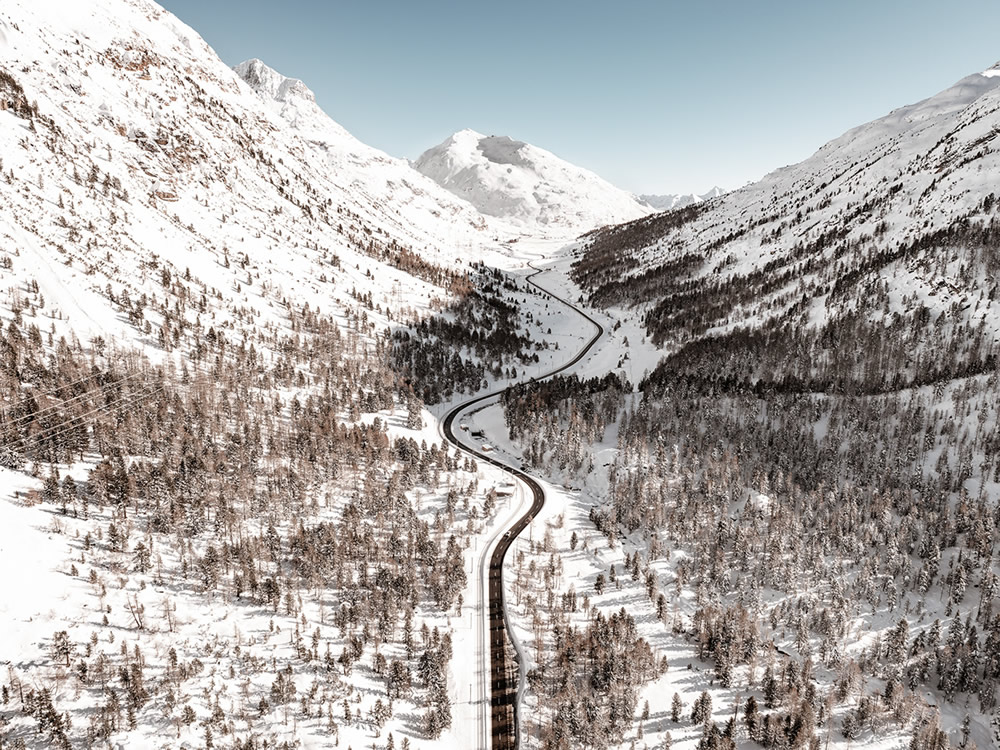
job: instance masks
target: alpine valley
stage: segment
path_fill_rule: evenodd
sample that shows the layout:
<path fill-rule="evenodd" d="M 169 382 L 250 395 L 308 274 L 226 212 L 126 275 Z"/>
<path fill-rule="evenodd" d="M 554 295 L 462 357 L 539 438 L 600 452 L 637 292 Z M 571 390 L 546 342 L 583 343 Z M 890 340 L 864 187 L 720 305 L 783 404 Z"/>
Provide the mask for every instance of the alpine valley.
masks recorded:
<path fill-rule="evenodd" d="M 732 192 L 636 196 L 542 148 L 509 137 L 461 130 L 409 162 L 362 143 L 320 109 L 310 88 L 254 59 L 228 67 L 193 29 L 150 0 L 3 0 L 0 20 L 0 748 L 461 748 L 538 750 L 820 748 L 997 748 L 1000 669 L 1000 360 L 1000 66 L 967 77 L 948 90 L 850 131 L 803 161 Z"/>

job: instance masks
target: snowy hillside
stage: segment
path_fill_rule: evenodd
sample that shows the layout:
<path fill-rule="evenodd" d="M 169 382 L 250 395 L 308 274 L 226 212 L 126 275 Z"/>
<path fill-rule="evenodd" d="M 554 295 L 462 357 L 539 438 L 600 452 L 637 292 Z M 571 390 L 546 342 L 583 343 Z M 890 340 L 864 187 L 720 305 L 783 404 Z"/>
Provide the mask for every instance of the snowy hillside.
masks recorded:
<path fill-rule="evenodd" d="M 709 200 L 727 192 L 719 187 L 714 187 L 707 192 L 699 195 L 693 194 L 643 194 L 639 196 L 640 200 L 658 211 L 666 211 L 684 207 L 692 204 Z"/>
<path fill-rule="evenodd" d="M 485 215 L 505 219 L 519 229 L 529 233 L 570 238 L 600 226 L 620 223 L 648 214 L 651 210 L 632 195 L 615 187 L 591 172 L 573 165 L 538 147 L 502 136 L 485 136 L 470 130 L 462 130 L 423 154 L 412 164 L 416 169 L 456 195 L 468 201 Z"/>
<path fill-rule="evenodd" d="M 402 750 L 504 746 L 517 694 L 523 750 L 855 748 L 930 750 L 997 746 L 1000 693 L 1000 355 L 1000 65 L 843 135 L 806 160 L 732 193 L 637 198 L 529 143 L 462 130 L 409 164 L 361 143 L 321 110 L 308 86 L 253 58 L 231 69 L 189 28 L 149 0 L 7 0 L 0 4 L 0 569 L 8 573 L 0 608 L 0 749 L 58 747 L 391 748 Z M 506 471 L 515 466 L 549 481 L 542 498 Z M 512 539 L 499 595 L 494 551 Z M 444 435 L 452 418 L 472 456 Z M 499 644 L 498 606 L 512 643 Z"/>
<path fill-rule="evenodd" d="M 257 62 L 240 67 L 265 95 L 270 107 L 191 30 L 150 2 L 105 1 L 86 5 L 52 0 L 44 3 L 12 2 L 0 9 L 4 39 L 0 149 L 7 178 L 0 186 L 0 233 L 16 256 L 6 280 L 35 277 L 45 298 L 59 306 L 55 328 L 85 337 L 101 333 L 140 339 L 142 324 L 127 325 L 117 311 L 122 290 L 136 299 L 158 288 L 161 269 L 205 285 L 210 308 L 233 324 L 232 308 L 256 308 L 262 315 L 286 294 L 325 308 L 352 288 L 381 297 L 398 282 L 397 304 L 429 295 L 402 267 L 410 253 L 459 272 L 468 261 L 481 259 L 489 234 L 479 213 L 403 163 L 359 143 L 320 111 L 303 84 L 286 80 Z M 375 280 L 357 264 L 360 257 L 396 266 Z"/>
<path fill-rule="evenodd" d="M 368 202 L 376 209 L 379 221 L 387 225 L 392 233 L 411 237 L 413 242 L 421 242 L 420 228 L 424 229 L 438 242 L 451 243 L 464 248 L 477 247 L 490 238 L 485 219 L 465 200 L 457 200 L 433 181 L 413 169 L 406 160 L 392 157 L 359 141 L 318 107 L 313 94 L 302 81 L 284 77 L 256 59 L 239 64 L 234 70 L 267 104 L 269 110 L 279 116 L 316 156 L 315 165 L 326 166 L 329 179 L 346 193 Z"/>
<path fill-rule="evenodd" d="M 984 270 L 966 267 L 967 278 L 955 279 L 958 267 L 949 267 L 931 250 L 956 241 L 955 229 L 991 222 L 996 209 L 994 176 L 1000 166 L 1000 79 L 997 67 L 968 77 L 940 94 L 852 130 L 824 146 L 804 162 L 775 171 L 758 182 L 703 204 L 692 204 L 678 213 L 652 217 L 596 235 L 576 274 L 601 303 L 648 304 L 646 324 L 658 341 L 727 330 L 777 316 L 806 327 L 827 322 L 844 295 L 872 302 L 865 285 L 888 293 L 884 313 L 907 315 L 919 304 L 937 311 L 990 287 Z M 683 289 L 686 311 L 705 305 L 695 326 L 663 311 L 680 309 L 669 298 Z M 975 325 L 982 318 L 992 331 L 1000 320 L 991 300 L 984 299 L 973 319 L 968 311 L 960 316 Z M 857 310 L 856 299 L 845 304 Z"/>
<path fill-rule="evenodd" d="M 411 747 L 467 746 L 485 724 L 486 700 L 470 696 L 482 652 L 471 604 L 478 597 L 473 539 L 498 532 L 502 517 L 486 494 L 501 478 L 441 445 L 436 422 L 395 365 L 432 366 L 447 397 L 524 368 L 549 366 L 555 354 L 532 347 L 522 310 L 543 305 L 492 268 L 489 281 L 509 301 L 500 333 L 489 313 L 495 296 L 478 284 L 486 262 L 507 264 L 481 214 L 402 162 L 361 144 L 319 110 L 307 88 L 253 61 L 230 70 L 192 30 L 147 0 L 11 0 L 0 5 L 0 569 L 32 572 L 7 586 L 0 610 L 0 744 L 4 747 L 193 747 L 214 746 L 362 746 L 392 731 Z M 489 333 L 506 338 L 504 351 L 475 352 Z M 433 317 L 435 335 L 409 337 L 410 324 Z M 444 367 L 434 358 L 444 334 L 451 334 Z"/>
<path fill-rule="evenodd" d="M 789 727 L 823 725 L 814 741 L 833 747 L 997 747 L 1000 686 L 1000 571 L 995 554 L 1000 486 L 998 348 L 1000 344 L 1000 65 L 970 76 L 935 96 L 851 130 L 803 161 L 720 197 L 593 233 L 580 242 L 572 276 L 625 329 L 638 324 L 618 366 L 655 343 L 663 356 L 642 378 L 633 402 L 619 412 L 614 439 L 595 440 L 582 454 L 613 445 L 607 464 L 585 480 L 595 488 L 580 504 L 612 544 L 623 540 L 625 568 L 637 553 L 649 561 L 647 594 L 660 620 L 699 643 L 699 658 L 709 653 L 715 680 L 701 696 L 728 717 L 740 712 L 748 735 L 765 747 L 797 746 L 802 737 L 769 738 L 754 714 L 762 704 Z M 594 414 L 618 393 L 595 386 L 546 401 L 533 392 L 506 415 L 513 434 L 535 420 L 553 423 L 563 414 Z M 782 700 L 771 672 L 809 674 L 810 690 L 823 697 L 826 718 L 796 689 Z M 579 426 L 543 425 L 543 434 L 568 435 L 562 444 L 546 445 L 557 468 L 574 455 Z M 757 645 L 736 655 L 733 626 Z M 649 691 L 651 707 L 664 713 L 666 691 Z M 688 706 L 692 694 L 678 691 L 677 706 Z"/>

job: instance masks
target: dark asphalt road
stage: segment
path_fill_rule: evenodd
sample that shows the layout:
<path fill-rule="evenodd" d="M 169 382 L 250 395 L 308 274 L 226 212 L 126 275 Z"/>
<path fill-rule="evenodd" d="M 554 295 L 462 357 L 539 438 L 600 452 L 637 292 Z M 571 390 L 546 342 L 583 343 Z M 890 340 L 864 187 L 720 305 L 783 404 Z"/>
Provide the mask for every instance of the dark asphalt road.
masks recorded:
<path fill-rule="evenodd" d="M 525 483 L 531 491 L 533 498 L 532 506 L 503 534 L 490 559 L 488 580 L 492 729 L 492 750 L 513 750 L 518 747 L 519 723 L 517 700 L 519 685 L 517 665 L 508 661 L 506 646 L 510 627 L 505 610 L 502 575 L 505 556 L 516 538 L 532 521 L 544 505 L 545 497 L 543 489 L 535 479 L 518 469 L 507 465 L 494 457 L 469 448 L 458 441 L 453 432 L 453 424 L 457 416 L 476 404 L 500 396 L 502 392 L 493 392 L 469 400 L 452 409 L 446 416 L 442 426 L 444 435 L 448 442 L 481 460 L 504 469 Z M 541 271 L 537 270 L 525 278 L 529 283 L 544 294 L 570 307 L 594 326 L 597 332 L 573 359 L 561 366 L 534 379 L 542 380 L 561 373 L 579 363 L 590 351 L 604 333 L 604 328 L 595 320 L 568 301 L 550 293 L 531 279 Z"/>

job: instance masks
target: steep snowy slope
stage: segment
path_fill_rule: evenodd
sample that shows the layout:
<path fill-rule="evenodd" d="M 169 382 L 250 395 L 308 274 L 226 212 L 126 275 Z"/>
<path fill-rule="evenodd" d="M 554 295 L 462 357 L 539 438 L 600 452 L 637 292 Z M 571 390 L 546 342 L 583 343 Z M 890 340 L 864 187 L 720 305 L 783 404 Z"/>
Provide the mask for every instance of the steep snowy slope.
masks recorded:
<path fill-rule="evenodd" d="M 996 176 L 1000 170 L 1000 67 L 967 77 L 942 93 L 852 130 L 821 148 L 805 162 L 775 171 L 761 181 L 713 200 L 597 233 L 585 244 L 587 255 L 576 267 L 577 278 L 603 304 L 637 305 L 650 332 L 660 342 L 684 342 L 700 336 L 781 321 L 799 330 L 821 326 L 854 312 L 870 322 L 917 318 L 925 326 L 924 310 L 956 329 L 965 324 L 982 333 L 983 342 L 996 339 L 1000 316 L 995 290 Z"/>
<path fill-rule="evenodd" d="M 201 322 L 203 330 L 224 320 L 233 326 L 236 309 L 256 326 L 276 318 L 269 310 L 288 296 L 326 309 L 353 290 L 408 306 L 432 294 L 414 279 L 415 259 L 456 270 L 481 257 L 490 238 L 481 215 L 405 164 L 359 143 L 318 109 L 304 84 L 286 80 L 257 62 L 240 68 L 257 86 L 257 92 L 218 59 L 197 34 L 151 2 L 108 0 L 83 5 L 62 0 L 36 3 L 18 0 L 0 8 L 3 38 L 0 150 L 6 179 L 0 181 L 0 237 L 10 258 L 0 289 L 35 281 L 46 299 L 60 308 L 52 315 L 57 332 L 143 339 L 143 320 L 121 315 L 120 295 L 153 297 L 164 271 L 205 292 L 209 313 Z M 395 267 L 376 275 L 365 269 L 375 261 Z M 424 266 L 417 274 L 445 284 L 431 268 Z M 8 310 L 19 303 L 8 298 L 2 306 Z"/>
<path fill-rule="evenodd" d="M 392 157 L 359 141 L 318 107 L 313 94 L 302 81 L 284 77 L 255 58 L 240 64 L 234 70 L 265 102 L 270 110 L 281 118 L 315 155 L 315 164 L 327 166 L 330 180 L 345 192 L 370 203 L 377 211 L 378 220 L 390 227 L 393 233 L 412 237 L 413 242 L 424 241 L 419 231 L 423 228 L 439 241 L 451 242 L 466 248 L 480 244 L 488 237 L 485 219 L 466 200 L 457 200 L 433 181 L 413 169 L 406 160 Z"/>
<path fill-rule="evenodd" d="M 464 748 L 482 725 L 479 703 L 457 703 L 478 656 L 475 617 L 452 617 L 458 594 L 474 601 L 472 535 L 486 531 L 485 492 L 499 480 L 437 448 L 437 425 L 392 364 L 393 334 L 414 318 L 440 314 L 470 283 L 470 262 L 502 260 L 490 247 L 494 234 L 475 210 L 403 163 L 360 144 L 319 111 L 306 87 L 252 62 L 233 72 L 189 27 L 146 0 L 11 0 L 0 4 L 0 570 L 25 570 L 24 580 L 6 587 L 0 611 L 0 656 L 5 704 L 0 714 L 2 747 L 183 747 L 220 745 L 355 746 L 370 744 L 371 726 Z M 393 632 L 433 632 L 436 692 L 411 685 L 407 651 L 375 622 L 391 618 Z M 392 564 L 370 567 L 391 541 L 427 535 L 422 556 L 437 572 Z M 305 586 L 295 535 L 327 539 L 318 560 L 343 563 L 348 572 L 318 574 Z M 387 703 L 381 660 L 399 660 L 400 691 Z M 447 364 L 485 377 L 456 345 Z M 512 304 L 505 331 L 522 333 L 519 305 Z M 245 551 L 247 577 L 232 568 L 234 543 Z M 449 590 L 428 588 L 441 577 L 448 538 Z M 463 488 L 464 508 L 448 508 L 450 488 Z M 258 536 L 270 537 L 268 561 L 258 560 Z M 510 349 L 488 364 L 509 372 Z M 112 461 L 117 493 L 105 493 Z M 392 589 L 402 594 L 394 603 L 376 603 Z"/>
<path fill-rule="evenodd" d="M 569 237 L 600 226 L 627 221 L 650 213 L 650 209 L 632 195 L 615 187 L 591 172 L 575 166 L 540 148 L 502 136 L 484 136 L 471 130 L 463 130 L 422 154 L 413 164 L 415 168 L 458 196 L 467 200 L 483 214 L 508 220 L 515 226 L 526 232 Z"/>
<path fill-rule="evenodd" d="M 999 569 L 994 551 L 1000 494 L 1000 357 L 1000 218 L 997 198 L 1000 170 L 1000 66 L 964 79 L 940 94 L 851 130 L 799 164 L 781 169 L 754 184 L 715 199 L 591 234 L 581 242 L 575 278 L 624 325 L 639 322 L 663 354 L 617 425 L 617 440 L 594 444 L 591 455 L 609 447 L 607 471 L 587 478 L 594 490 L 578 504 L 584 516 L 627 551 L 650 561 L 648 600 L 657 581 L 665 585 L 657 617 L 676 632 L 710 632 L 713 618 L 748 622 L 753 647 L 743 682 L 730 673 L 742 657 L 718 651 L 711 660 L 717 679 L 705 689 L 723 724 L 749 700 L 778 705 L 759 691 L 759 659 L 777 658 L 785 674 L 807 670 L 830 713 L 814 740 L 790 739 L 789 744 L 875 748 L 997 747 L 1000 621 L 996 616 Z M 863 725 L 867 709 L 896 697 L 915 708 L 884 723 Z M 539 399 L 538 416 L 589 413 L 583 395 L 574 403 Z M 813 706 L 784 704 L 785 722 L 813 727 Z M 649 690 L 651 715 L 666 714 L 671 685 Z M 693 747 L 699 740 L 672 723 L 673 747 Z M 694 695 L 689 670 L 680 682 L 678 704 L 688 707 Z M 861 676 L 852 695 L 839 689 L 849 672 Z M 654 746 L 658 740 L 648 728 L 634 739 Z M 900 647 L 889 659 L 881 648 L 894 639 Z M 675 654 L 678 643 L 667 635 L 665 651 Z M 944 622 L 954 636 L 947 645 L 940 632 Z M 978 553 L 980 528 L 990 548 Z M 552 455 L 572 455 L 569 441 Z M 604 577 L 607 559 L 589 574 Z M 569 434 L 560 424 L 545 434 Z M 737 643 L 729 630 L 718 642 Z"/>

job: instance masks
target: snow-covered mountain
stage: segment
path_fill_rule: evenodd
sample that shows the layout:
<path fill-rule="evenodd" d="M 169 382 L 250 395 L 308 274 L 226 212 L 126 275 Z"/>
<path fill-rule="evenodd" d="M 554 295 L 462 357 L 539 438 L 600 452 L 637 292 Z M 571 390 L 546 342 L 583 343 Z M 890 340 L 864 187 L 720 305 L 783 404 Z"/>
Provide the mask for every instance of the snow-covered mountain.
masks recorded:
<path fill-rule="evenodd" d="M 950 325 L 984 326 L 984 336 L 998 341 L 1000 318 L 988 235 L 976 234 L 996 222 L 996 176 L 1000 171 L 1000 65 L 965 78 L 943 92 L 851 130 L 799 164 L 782 168 L 753 184 L 702 203 L 607 230 L 588 243 L 589 252 L 577 269 L 578 277 L 602 303 L 637 305 L 656 340 L 679 342 L 707 334 L 727 334 L 737 328 L 781 322 L 801 331 L 864 309 L 872 321 L 906 320 L 926 307 L 934 319 L 944 313 Z"/>
<path fill-rule="evenodd" d="M 292 297 L 325 309 L 352 290 L 383 300 L 395 286 L 394 299 L 402 306 L 429 295 L 424 284 L 399 268 L 401 254 L 416 253 L 426 262 L 457 270 L 491 251 L 492 235 L 483 216 L 407 164 L 359 142 L 320 110 L 307 87 L 252 60 L 231 71 L 196 33 L 151 1 L 101 0 L 85 4 L 61 0 L 13 0 L 0 7 L 1 59 L 0 153 L 7 179 L 0 182 L 0 238 L 20 255 L 4 278 L 8 285 L 36 280 L 45 299 L 61 307 L 55 318 L 58 331 L 85 339 L 97 335 L 142 341 L 142 323 L 125 323 L 118 301 L 123 290 L 134 300 L 157 289 L 149 264 L 218 291 L 201 321 L 205 329 L 246 306 L 263 310 L 266 319 L 275 301 Z M 365 273 L 373 263 L 395 265 L 382 274 Z"/>
<path fill-rule="evenodd" d="M 666 530 L 685 565 L 709 548 L 700 568 L 684 568 L 693 582 L 725 559 L 710 608 L 744 607 L 748 590 L 767 591 L 767 605 L 751 593 L 755 639 L 798 663 L 815 664 L 816 694 L 836 695 L 838 675 L 857 670 L 884 697 L 895 682 L 923 713 L 914 726 L 898 723 L 900 732 L 860 730 L 855 711 L 870 700 L 858 694 L 826 721 L 849 747 L 997 747 L 997 659 L 983 669 L 952 641 L 952 666 L 938 634 L 942 622 L 969 623 L 968 654 L 1000 642 L 1000 621 L 995 620 L 998 566 L 994 555 L 976 555 L 969 517 L 981 513 L 995 538 L 1000 469 L 996 437 L 1000 432 L 1000 201 L 1000 65 L 968 77 L 937 95 L 849 131 L 804 161 L 726 195 L 592 234 L 582 241 L 575 279 L 626 328 L 637 321 L 665 356 L 641 381 L 642 402 L 627 409 L 605 484 L 590 515 L 645 537 L 650 560 Z M 779 517 L 790 535 L 774 549 L 814 548 L 784 573 L 751 537 Z M 857 633 L 826 649 L 819 612 L 833 612 L 846 600 L 840 633 Z M 901 658 L 889 668 L 871 659 L 872 644 L 890 641 L 894 632 L 906 635 Z M 805 600 L 797 636 L 771 618 Z M 889 569 L 887 589 L 864 600 L 864 590 Z M 941 675 L 969 668 L 969 678 L 959 691 Z M 578 405 L 544 404 L 549 413 L 571 413 Z M 704 523 L 700 539 L 673 529 Z M 690 491 L 678 489 L 696 475 L 704 484 Z M 964 581 L 988 581 L 969 597 Z M 731 556 L 705 540 L 724 539 Z M 716 660 L 716 668 L 733 666 L 728 655 Z M 758 550 L 741 561 L 737 548 Z M 658 518 L 651 509 L 668 494 Z M 735 492 L 723 489 L 737 475 Z M 678 574 L 657 571 L 659 581 Z"/>
<path fill-rule="evenodd" d="M 326 166 L 329 179 L 346 192 L 370 203 L 387 223 L 395 225 L 394 230 L 409 235 L 415 227 L 425 227 L 440 239 L 466 245 L 480 244 L 487 239 L 486 221 L 468 202 L 456 199 L 431 180 L 414 170 L 406 160 L 393 157 L 360 141 L 320 109 L 311 90 L 301 80 L 285 77 L 256 58 L 237 65 L 234 70 L 264 101 L 269 111 L 278 116 L 315 154 L 317 164 Z"/>
<path fill-rule="evenodd" d="M 603 225 L 620 223 L 646 215 L 652 210 L 631 194 L 616 187 L 589 171 L 571 164 L 543 149 L 505 136 L 485 136 L 472 130 L 462 130 L 422 154 L 413 164 L 416 169 L 456 195 L 468 201 L 485 215 L 504 219 L 522 231 L 570 237 Z"/>
<path fill-rule="evenodd" d="M 703 194 L 641 194 L 639 199 L 658 211 L 666 211 L 709 200 L 725 193 L 724 189 L 717 186 Z"/>

